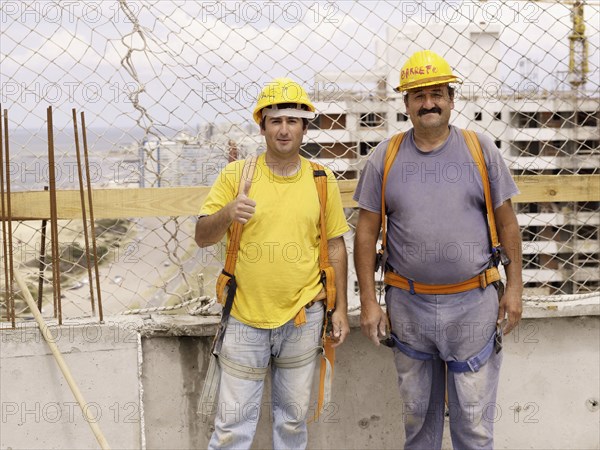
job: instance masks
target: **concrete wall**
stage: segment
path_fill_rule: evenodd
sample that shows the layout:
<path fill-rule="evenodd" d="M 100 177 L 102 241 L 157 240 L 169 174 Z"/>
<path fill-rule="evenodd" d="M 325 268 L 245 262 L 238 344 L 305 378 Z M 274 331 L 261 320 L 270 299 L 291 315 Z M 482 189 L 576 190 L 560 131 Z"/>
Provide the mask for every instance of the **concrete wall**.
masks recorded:
<path fill-rule="evenodd" d="M 211 338 L 206 336 L 214 332 L 214 318 L 154 316 L 109 321 L 105 324 L 71 324 L 54 330 L 57 342 L 100 426 L 112 448 L 185 449 L 206 448 L 212 425 L 197 415 Z M 600 449 L 600 433 L 598 403 L 600 396 L 600 318 L 595 316 L 524 319 L 518 330 L 505 339 L 505 352 L 498 403 L 489 407 L 490 416 L 496 419 L 496 448 Z M 2 416 L 0 427 L 0 447 L 17 449 L 42 448 L 80 449 L 98 447 L 38 330 L 29 324 L 16 330 L 2 330 L 0 385 Z M 373 347 L 354 326 L 349 339 L 337 353 L 333 405 L 310 429 L 309 448 L 362 449 L 403 448 L 403 412 L 396 385 L 396 377 L 390 349 Z M 268 418 L 268 399 L 266 395 L 254 448 L 271 448 Z M 445 447 L 452 447 L 446 435 Z"/>
<path fill-rule="evenodd" d="M 1 406 L 0 449 L 94 449 L 99 448 L 95 438 L 39 330 L 30 323 L 26 323 L 14 330 L 2 330 L 0 337 L 0 400 Z M 139 334 L 135 327 L 122 323 L 107 323 L 103 325 L 74 322 L 61 327 L 51 327 L 53 337 L 61 352 L 88 405 L 88 410 L 96 420 L 110 444 L 115 448 L 135 449 L 141 447 L 140 420 L 142 410 L 140 403 L 140 386 L 138 374 L 138 348 Z"/>

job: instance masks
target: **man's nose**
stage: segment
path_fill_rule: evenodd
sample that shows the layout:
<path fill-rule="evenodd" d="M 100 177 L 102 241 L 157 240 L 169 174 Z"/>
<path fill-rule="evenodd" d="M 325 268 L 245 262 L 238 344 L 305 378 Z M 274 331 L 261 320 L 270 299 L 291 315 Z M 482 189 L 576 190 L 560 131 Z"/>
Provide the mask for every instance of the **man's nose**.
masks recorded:
<path fill-rule="evenodd" d="M 434 96 L 433 98 L 433 96 L 429 94 L 425 94 L 423 98 L 423 104 L 422 106 L 426 109 L 430 109 L 435 106 Z"/>

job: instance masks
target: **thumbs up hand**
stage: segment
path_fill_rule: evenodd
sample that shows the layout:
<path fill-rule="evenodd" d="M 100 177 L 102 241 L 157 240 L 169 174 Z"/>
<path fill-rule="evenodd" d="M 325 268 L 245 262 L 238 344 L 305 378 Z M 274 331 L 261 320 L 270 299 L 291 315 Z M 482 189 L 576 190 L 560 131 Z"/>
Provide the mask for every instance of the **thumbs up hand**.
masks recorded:
<path fill-rule="evenodd" d="M 238 195 L 235 200 L 229 203 L 229 214 L 231 220 L 244 224 L 248 222 L 251 219 L 255 212 L 256 202 L 248 197 L 248 195 L 251 185 L 251 180 L 246 180 L 242 190 Z"/>

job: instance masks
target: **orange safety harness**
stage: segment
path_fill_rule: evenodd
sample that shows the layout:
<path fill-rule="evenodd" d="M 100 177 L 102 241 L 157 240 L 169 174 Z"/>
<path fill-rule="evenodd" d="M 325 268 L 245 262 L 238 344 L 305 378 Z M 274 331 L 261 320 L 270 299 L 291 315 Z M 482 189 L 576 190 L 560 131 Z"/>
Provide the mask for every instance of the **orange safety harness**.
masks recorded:
<path fill-rule="evenodd" d="M 393 136 L 388 145 L 384 161 L 384 167 L 381 197 L 382 244 L 376 259 L 376 271 L 381 266 L 385 272 L 384 282 L 389 285 L 409 291 L 413 294 L 450 294 L 463 292 L 479 287 L 484 289 L 490 284 L 500 282 L 501 278 L 497 267 L 500 261 L 505 265 L 510 262 L 506 256 L 498 239 L 493 208 L 488 172 L 480 143 L 475 132 L 468 130 L 462 130 L 466 143 L 481 176 L 483 186 L 486 209 L 486 214 L 492 253 L 492 263 L 490 267 L 472 278 L 455 284 L 439 284 L 435 285 L 422 283 L 406 278 L 387 269 L 385 265 L 387 242 L 385 194 L 388 175 L 402 143 L 405 133 L 399 133 Z"/>
<path fill-rule="evenodd" d="M 320 369 L 320 378 L 319 395 L 316 413 L 313 420 L 317 419 L 324 406 L 330 402 L 331 392 L 331 385 L 335 356 L 335 350 L 332 346 L 333 342 L 330 335 L 331 317 L 335 308 L 336 298 L 335 275 L 334 268 L 329 264 L 328 245 L 326 227 L 327 175 L 323 166 L 311 161 L 311 165 L 320 205 L 320 231 L 319 264 L 323 289 L 312 302 L 324 300 L 326 310 L 322 332 L 322 357 Z M 216 282 L 217 299 L 223 306 L 223 311 L 219 328 L 213 342 L 213 354 L 219 354 L 228 318 L 230 314 L 237 287 L 234 273 L 238 256 L 243 224 L 235 221 L 231 227 L 231 232 L 227 247 L 225 265 Z M 242 190 L 247 181 L 251 183 L 256 165 L 256 157 L 251 157 L 245 161 L 239 186 L 238 193 Z M 294 321 L 296 326 L 303 326 L 306 322 L 306 315 L 304 306 L 296 316 Z"/>
<path fill-rule="evenodd" d="M 494 214 L 488 173 L 480 143 L 475 132 L 468 130 L 462 130 L 465 141 L 480 174 L 483 186 L 487 220 L 492 253 L 490 267 L 475 277 L 455 284 L 441 284 L 433 285 L 416 282 L 386 269 L 385 265 L 387 241 L 385 199 L 385 193 L 387 178 L 401 145 L 405 132 L 393 136 L 388 145 L 384 161 L 381 201 L 382 244 L 376 259 L 376 272 L 381 265 L 385 271 L 384 283 L 408 291 L 412 294 L 450 294 L 463 292 L 479 287 L 484 289 L 493 282 L 498 290 L 499 299 L 503 293 L 503 286 L 497 266 L 501 261 L 505 266 L 511 262 L 506 256 L 498 239 Z M 389 338 L 383 341 L 386 346 L 397 347 L 404 353 L 414 358 L 420 358 L 414 353 L 420 353 L 402 343 L 391 333 Z M 477 360 L 479 365 L 486 362 L 491 346 L 487 345 L 481 352 L 469 361 L 457 363 L 461 366 L 465 366 L 475 371 L 480 367 L 473 368 L 472 360 Z M 447 362 L 445 368 L 446 385 L 448 370 L 463 372 L 465 368 L 450 368 Z M 501 334 L 495 333 L 495 342 L 501 341 Z M 448 406 L 448 391 L 446 387 L 445 402 Z M 500 350 L 501 346 L 496 346 L 496 353 Z M 421 357 L 426 354 L 422 353 Z"/>

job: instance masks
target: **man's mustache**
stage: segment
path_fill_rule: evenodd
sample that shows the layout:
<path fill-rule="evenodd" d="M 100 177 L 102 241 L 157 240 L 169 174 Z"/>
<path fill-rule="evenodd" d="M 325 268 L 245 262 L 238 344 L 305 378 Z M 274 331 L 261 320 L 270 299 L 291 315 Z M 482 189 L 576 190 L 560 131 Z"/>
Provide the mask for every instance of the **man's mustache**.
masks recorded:
<path fill-rule="evenodd" d="M 430 113 L 436 113 L 441 115 L 441 108 L 437 107 L 433 107 L 435 108 L 427 109 L 421 108 L 418 112 L 418 116 L 421 116 Z"/>

